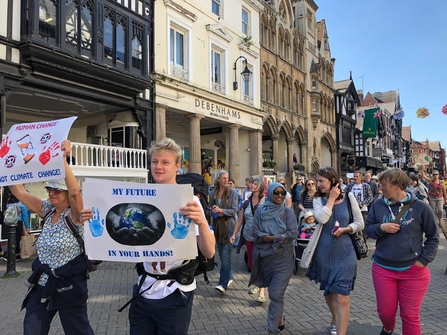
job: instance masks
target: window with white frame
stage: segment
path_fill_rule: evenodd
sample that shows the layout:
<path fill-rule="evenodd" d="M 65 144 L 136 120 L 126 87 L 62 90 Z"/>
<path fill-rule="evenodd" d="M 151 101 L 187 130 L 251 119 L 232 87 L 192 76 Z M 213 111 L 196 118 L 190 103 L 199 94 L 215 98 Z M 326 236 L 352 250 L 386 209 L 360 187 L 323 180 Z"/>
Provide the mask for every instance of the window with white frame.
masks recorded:
<path fill-rule="evenodd" d="M 224 73 L 224 55 L 223 51 L 213 47 L 211 51 L 211 72 L 212 90 L 220 92 L 225 94 L 225 89 L 224 82 L 225 84 Z"/>
<path fill-rule="evenodd" d="M 186 79 L 188 72 L 187 73 L 186 51 L 187 31 L 181 29 L 175 26 L 171 26 L 169 39 L 170 47 L 169 55 L 171 70 L 171 74 L 181 77 Z"/>
<path fill-rule="evenodd" d="M 250 81 L 244 81 L 242 74 L 239 79 L 242 85 L 241 86 L 243 97 L 243 101 L 249 104 L 253 105 L 253 85 L 254 79 L 252 76 Z M 253 67 L 250 63 L 245 64 L 246 61 L 242 62 L 242 69 L 245 69 L 245 65 L 246 65 L 251 72 L 254 73 L 253 68 Z"/>
<path fill-rule="evenodd" d="M 222 0 L 211 0 L 212 2 L 212 12 L 218 16 L 222 16 L 221 13 L 222 12 L 221 9 L 222 9 L 221 6 Z"/>
<path fill-rule="evenodd" d="M 246 35 L 249 35 L 250 30 L 249 27 L 249 12 L 244 8 L 242 8 L 242 33 Z"/>

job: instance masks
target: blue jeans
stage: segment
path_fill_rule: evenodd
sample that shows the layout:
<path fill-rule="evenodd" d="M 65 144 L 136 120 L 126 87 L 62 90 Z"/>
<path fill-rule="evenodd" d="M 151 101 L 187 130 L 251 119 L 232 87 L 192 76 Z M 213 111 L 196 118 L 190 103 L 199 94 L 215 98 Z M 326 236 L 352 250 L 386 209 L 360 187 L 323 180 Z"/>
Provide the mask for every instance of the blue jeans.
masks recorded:
<path fill-rule="evenodd" d="M 230 243 L 225 244 L 219 243 L 217 243 L 218 250 L 220 258 L 221 265 L 220 268 L 220 276 L 218 285 L 220 285 L 226 289 L 228 285 L 228 281 L 233 279 L 233 274 L 231 266 L 231 255 L 233 247 L 234 246 Z"/>

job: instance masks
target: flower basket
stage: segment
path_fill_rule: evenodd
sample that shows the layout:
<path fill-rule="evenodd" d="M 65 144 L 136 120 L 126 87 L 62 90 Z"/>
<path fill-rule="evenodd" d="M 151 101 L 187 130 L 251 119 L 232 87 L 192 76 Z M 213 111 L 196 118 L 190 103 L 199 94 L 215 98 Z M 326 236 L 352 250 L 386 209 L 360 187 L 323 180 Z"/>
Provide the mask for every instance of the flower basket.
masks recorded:
<path fill-rule="evenodd" d="M 304 172 L 305 170 L 305 169 L 304 165 L 303 165 L 299 163 L 295 163 L 293 166 L 293 169 L 296 171 L 300 172 Z"/>

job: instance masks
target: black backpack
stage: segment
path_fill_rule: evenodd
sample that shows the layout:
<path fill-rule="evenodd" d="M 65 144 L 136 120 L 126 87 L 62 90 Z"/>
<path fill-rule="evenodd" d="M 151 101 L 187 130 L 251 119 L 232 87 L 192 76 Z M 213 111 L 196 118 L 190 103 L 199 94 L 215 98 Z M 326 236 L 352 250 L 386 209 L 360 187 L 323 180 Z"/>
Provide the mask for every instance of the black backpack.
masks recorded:
<path fill-rule="evenodd" d="M 199 199 L 203 208 L 206 219 L 209 225 L 211 221 L 211 216 L 209 206 L 209 185 L 203 176 L 199 174 L 195 173 L 190 173 L 186 174 L 176 175 L 176 180 L 177 184 L 190 184 L 194 189 L 194 193 Z M 209 284 L 208 277 L 206 273 L 213 270 L 215 265 L 214 257 L 208 259 L 201 253 L 200 248 L 196 248 L 198 249 L 198 255 L 196 259 L 198 262 L 198 266 L 195 271 L 195 276 L 202 274 L 204 274 L 204 280 Z"/>

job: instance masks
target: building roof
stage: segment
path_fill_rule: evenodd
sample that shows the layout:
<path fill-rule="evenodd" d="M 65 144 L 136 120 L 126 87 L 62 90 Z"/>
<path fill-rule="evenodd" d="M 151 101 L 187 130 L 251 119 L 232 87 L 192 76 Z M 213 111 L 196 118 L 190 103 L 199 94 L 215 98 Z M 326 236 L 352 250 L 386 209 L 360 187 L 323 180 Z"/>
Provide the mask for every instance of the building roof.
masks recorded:
<path fill-rule="evenodd" d="M 342 93 L 348 88 L 352 81 L 351 79 L 347 79 L 347 80 L 338 81 L 334 82 L 333 88 L 334 90 L 339 92 Z"/>
<path fill-rule="evenodd" d="M 323 36 L 325 28 L 325 19 L 322 19 L 316 23 L 317 37 L 317 41 L 323 41 Z"/>
<path fill-rule="evenodd" d="M 440 151 L 441 149 L 441 145 L 440 141 L 429 141 L 429 149 L 433 151 Z"/>
<path fill-rule="evenodd" d="M 402 138 L 407 141 L 410 142 L 411 140 L 411 126 L 402 126 Z"/>
<path fill-rule="evenodd" d="M 383 92 L 376 92 L 371 95 L 379 102 L 397 102 L 398 96 L 398 91 L 396 90 L 391 90 L 393 91 Z"/>

